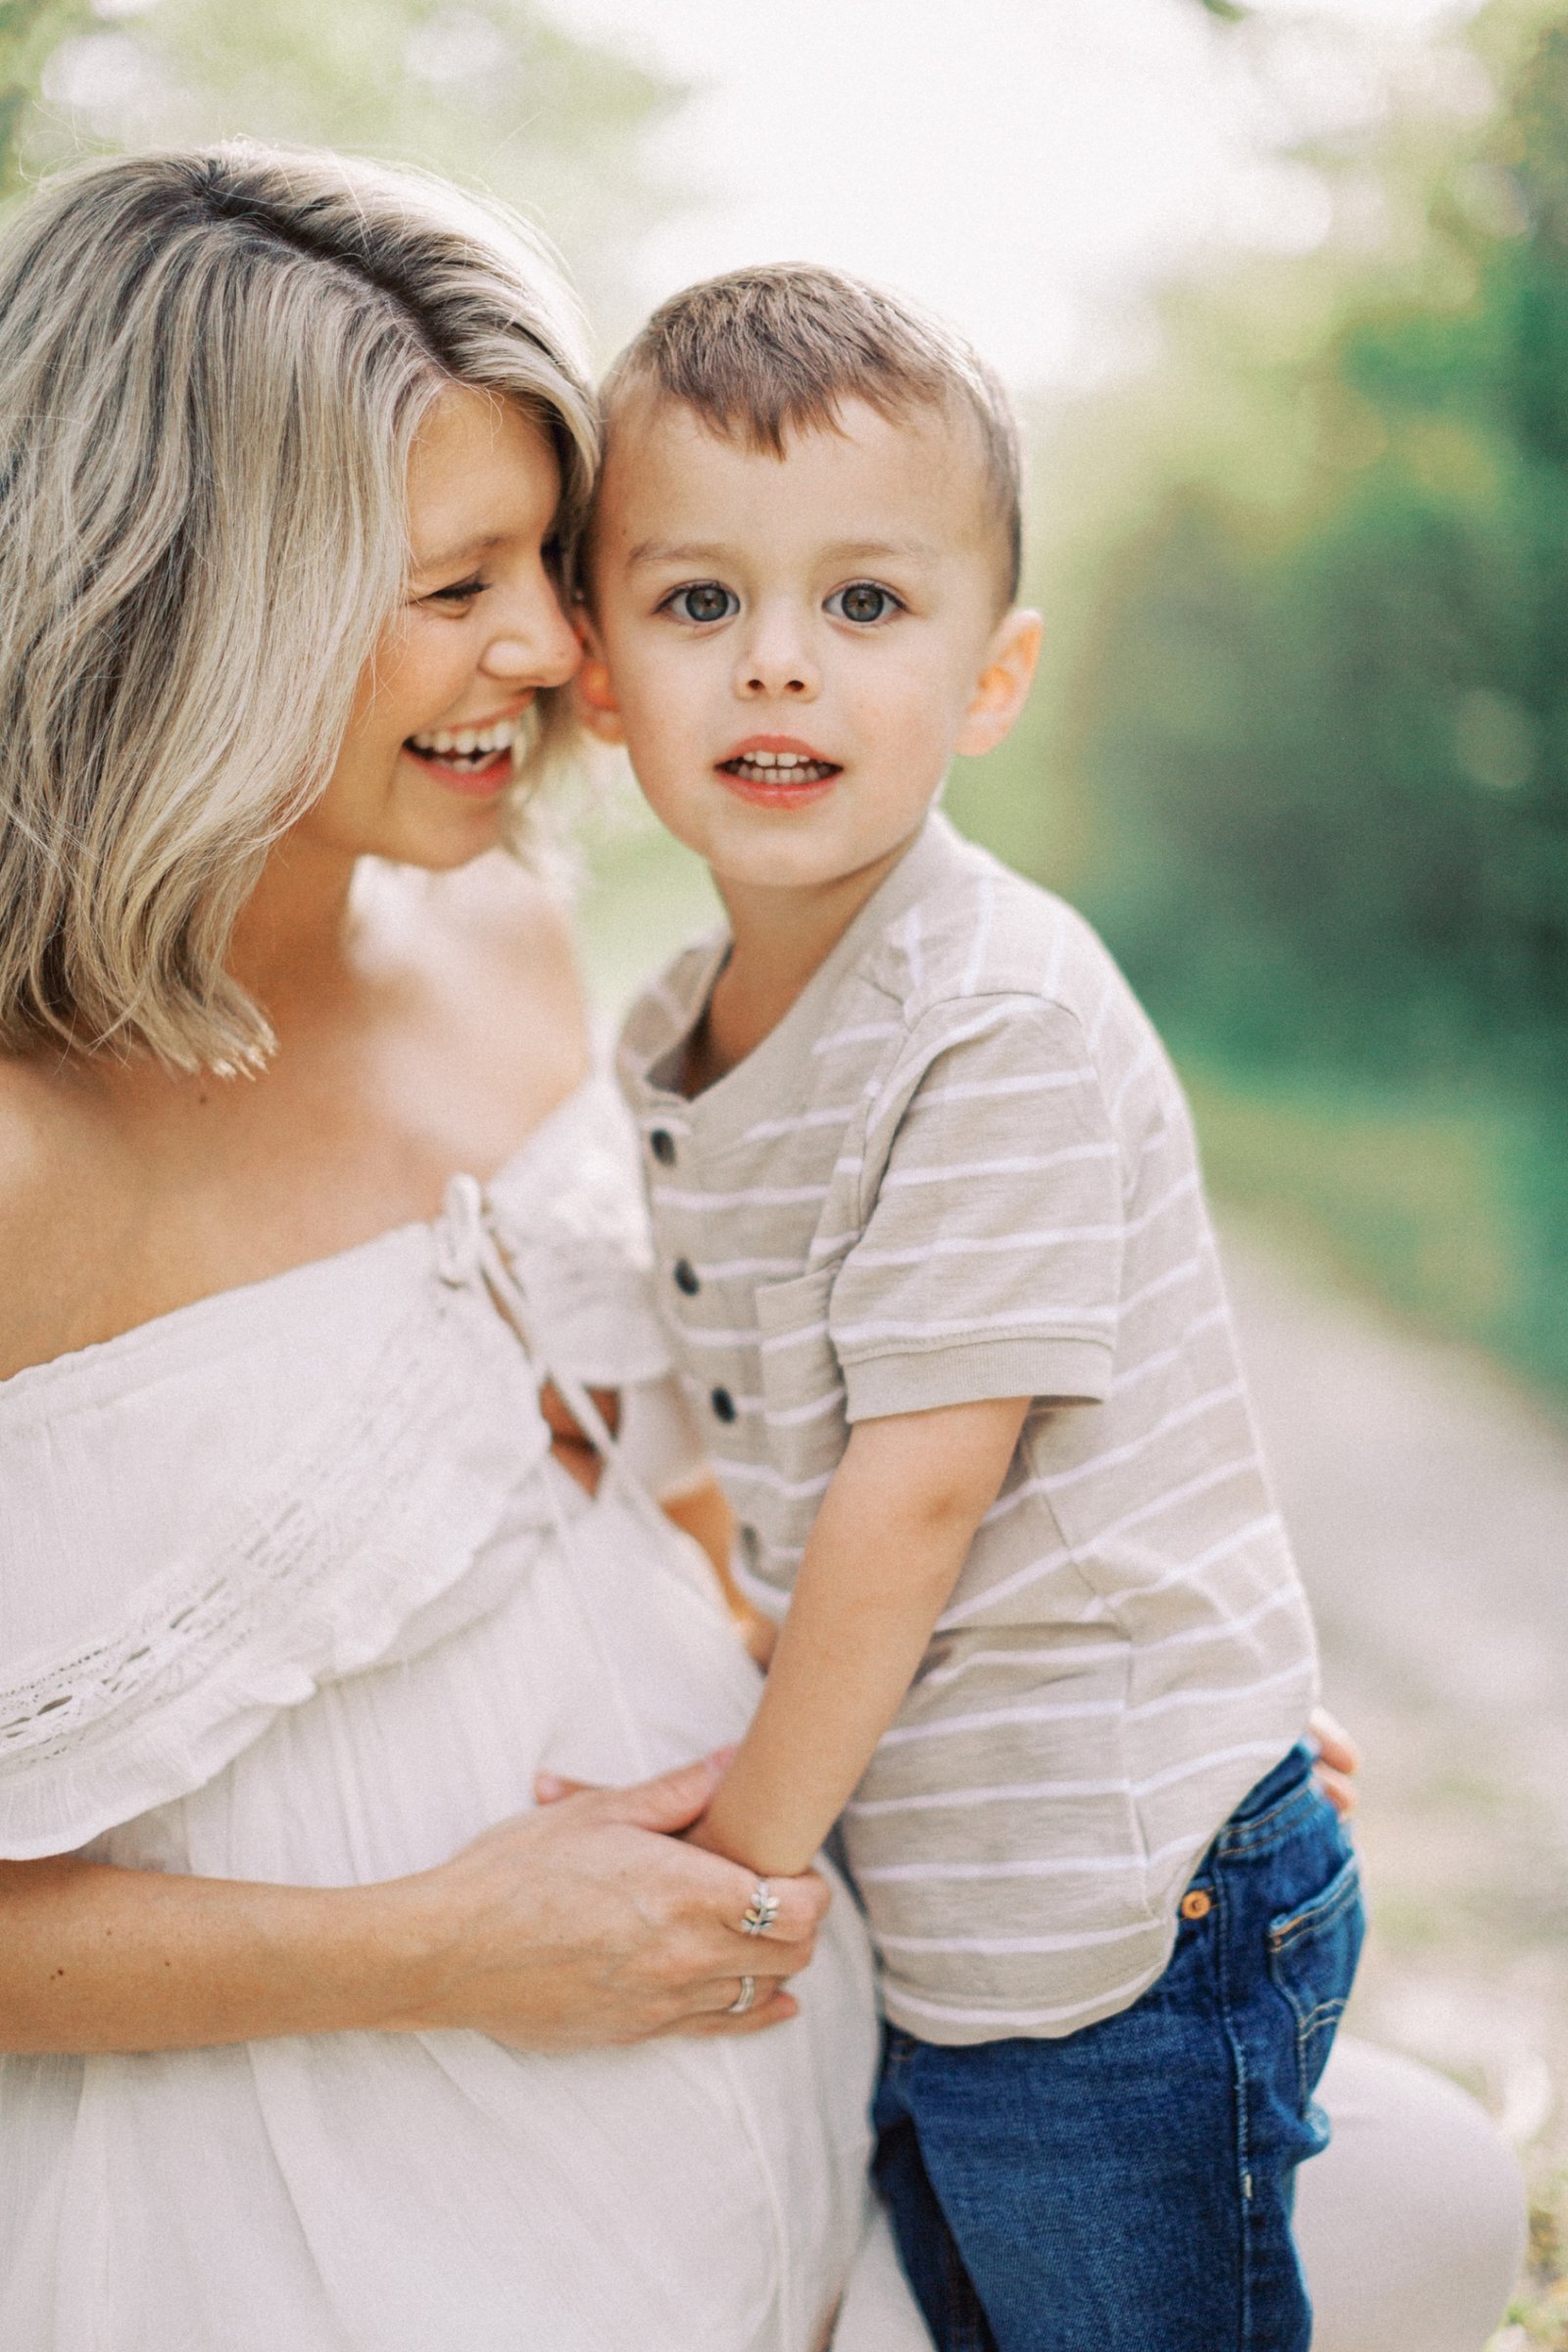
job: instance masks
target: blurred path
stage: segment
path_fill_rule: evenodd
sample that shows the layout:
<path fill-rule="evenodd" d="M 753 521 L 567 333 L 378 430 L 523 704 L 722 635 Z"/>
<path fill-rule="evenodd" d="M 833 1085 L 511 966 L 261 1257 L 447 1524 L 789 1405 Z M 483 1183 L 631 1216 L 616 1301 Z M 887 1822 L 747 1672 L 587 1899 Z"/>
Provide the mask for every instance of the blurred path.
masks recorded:
<path fill-rule="evenodd" d="M 1552 2086 L 1568 2086 L 1568 1427 L 1482 1358 L 1415 1336 L 1369 1304 L 1328 1291 L 1247 1230 L 1229 1230 L 1225 1249 L 1247 1359 L 1275 1479 L 1320 1622 L 1327 1696 L 1365 1750 L 1359 1830 L 1376 1920 L 1356 2002 L 1360 2030 L 1432 2060 L 1479 2090 L 1518 2143 L 1568 2149 L 1568 2128 Z"/>

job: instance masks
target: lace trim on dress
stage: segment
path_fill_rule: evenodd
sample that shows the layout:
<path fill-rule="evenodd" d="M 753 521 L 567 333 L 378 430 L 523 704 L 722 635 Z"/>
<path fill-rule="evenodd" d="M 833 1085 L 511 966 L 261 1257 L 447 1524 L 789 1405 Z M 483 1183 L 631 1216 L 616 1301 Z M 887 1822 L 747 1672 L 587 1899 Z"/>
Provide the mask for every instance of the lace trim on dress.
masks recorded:
<path fill-rule="evenodd" d="M 262 1464 L 249 1492 L 219 1510 L 199 1560 L 182 1559 L 132 1596 L 123 1615 L 70 1653 L 37 1658 L 0 1689 L 0 1852 L 17 1859 L 66 1850 L 204 1784 L 255 1739 L 278 1710 L 308 1698 L 320 1682 L 374 1665 L 412 1615 L 459 1581 L 504 1514 L 515 1526 L 519 1494 L 532 1484 L 542 1530 L 549 1506 L 535 1471 L 550 1444 L 527 1359 L 487 1301 L 471 1289 L 424 1283 L 407 1319 L 345 1385 L 341 1411 L 286 1456 Z"/>

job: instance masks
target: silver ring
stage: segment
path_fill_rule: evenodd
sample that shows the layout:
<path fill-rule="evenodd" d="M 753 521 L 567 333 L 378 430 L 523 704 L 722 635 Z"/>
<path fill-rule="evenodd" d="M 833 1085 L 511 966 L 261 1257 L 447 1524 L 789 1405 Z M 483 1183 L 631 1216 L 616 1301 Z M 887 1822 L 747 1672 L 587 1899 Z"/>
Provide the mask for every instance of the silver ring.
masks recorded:
<path fill-rule="evenodd" d="M 751 1975 L 742 1975 L 738 1996 L 733 2002 L 727 2005 L 726 2014 L 743 2015 L 750 2011 L 755 2004 L 757 1996 L 757 1980 Z"/>
<path fill-rule="evenodd" d="M 756 1884 L 750 1905 L 741 1922 L 741 1932 L 752 1936 L 763 1936 L 776 1920 L 779 1909 L 779 1898 L 766 1880 L 759 1879 Z"/>

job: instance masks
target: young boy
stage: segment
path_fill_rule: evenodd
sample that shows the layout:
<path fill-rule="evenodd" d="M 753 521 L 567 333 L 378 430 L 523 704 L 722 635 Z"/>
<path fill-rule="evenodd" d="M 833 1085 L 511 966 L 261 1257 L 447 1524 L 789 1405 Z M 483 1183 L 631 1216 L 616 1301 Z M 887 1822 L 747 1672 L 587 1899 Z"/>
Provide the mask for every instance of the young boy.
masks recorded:
<path fill-rule="evenodd" d="M 1014 608 L 1019 537 L 1015 432 L 995 377 L 956 336 L 894 298 L 827 270 L 778 267 L 717 279 L 664 305 L 619 362 L 607 388 L 608 459 L 585 558 L 586 707 L 599 731 L 625 744 L 655 812 L 712 867 L 729 934 L 685 953 L 629 1017 L 621 1072 L 644 1137 L 660 1271 L 679 1356 L 738 1520 L 742 1584 L 783 1625 L 758 1716 L 698 1836 L 763 1875 L 804 1869 L 837 1819 L 881 1958 L 889 2031 L 879 2163 L 912 2278 L 941 2343 L 1023 2352 L 1305 2352 L 1310 2315 L 1289 2232 L 1294 2168 L 1324 2136 L 1311 2094 L 1348 1987 L 1360 1932 L 1354 1866 L 1299 1742 L 1315 1688 L 1309 1619 L 1257 1456 L 1181 1091 L 1152 1029 L 1095 935 L 1064 905 L 959 840 L 933 808 L 950 757 L 999 743 L 1026 699 L 1040 619 Z"/>

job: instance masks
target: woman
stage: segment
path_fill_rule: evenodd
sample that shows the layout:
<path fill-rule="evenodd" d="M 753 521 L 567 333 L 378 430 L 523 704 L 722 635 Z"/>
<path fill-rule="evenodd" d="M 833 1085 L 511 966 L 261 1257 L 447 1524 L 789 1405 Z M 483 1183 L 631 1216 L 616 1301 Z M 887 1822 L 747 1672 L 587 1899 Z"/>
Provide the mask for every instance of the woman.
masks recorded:
<path fill-rule="evenodd" d="M 703 1807 L 711 1769 L 670 1770 L 739 1732 L 756 1680 L 702 1577 L 644 1493 L 692 1470 L 643 1283 L 634 1182 L 612 1107 L 589 1072 L 567 945 L 546 893 L 487 852 L 514 831 L 577 654 L 557 599 L 557 548 L 580 513 L 594 454 L 591 407 L 557 286 L 516 232 L 434 184 L 325 159 L 243 150 L 97 164 L 37 196 L 0 247 L 0 2342 L 37 2352 L 191 2347 L 575 2352 L 808 2352 L 832 2334 L 839 2352 L 913 2352 L 920 2326 L 864 2210 L 865 2109 L 874 2056 L 869 1972 L 854 1911 L 815 1879 L 763 1890 L 670 1837 Z M 537 1774 L 640 1785 L 529 1811 Z M 620 1393 L 629 1460 L 616 1454 L 588 1387 Z"/>

